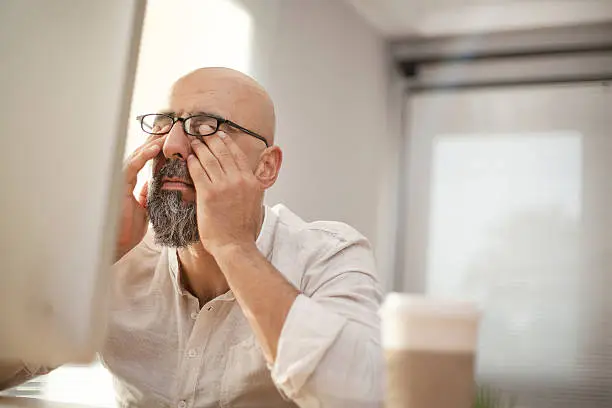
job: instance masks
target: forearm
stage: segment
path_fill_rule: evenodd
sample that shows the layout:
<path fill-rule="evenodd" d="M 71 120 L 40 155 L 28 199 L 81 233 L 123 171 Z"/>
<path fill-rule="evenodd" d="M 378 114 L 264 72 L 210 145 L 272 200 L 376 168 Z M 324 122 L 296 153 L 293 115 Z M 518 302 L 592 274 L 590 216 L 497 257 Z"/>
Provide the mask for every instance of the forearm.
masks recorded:
<path fill-rule="evenodd" d="M 10 362 L 0 362 L 0 390 L 5 390 L 21 384 L 29 380 L 39 374 L 38 371 L 42 373 L 48 372 L 40 367 L 35 369 L 26 366 L 23 362 L 17 361 L 12 361 Z"/>
<path fill-rule="evenodd" d="M 356 322 L 336 313 L 328 306 L 320 304 L 317 300 L 301 295 L 296 300 L 287 318 L 279 345 L 277 359 L 272 370 L 272 377 L 279 388 L 300 406 L 368 408 L 381 406 L 383 386 L 383 358 L 376 321 L 371 325 Z"/>
<path fill-rule="evenodd" d="M 349 322 L 344 328 L 334 343 L 327 351 L 306 383 L 294 396 L 294 400 L 301 406 L 310 406 L 309 399 L 315 397 L 322 407 L 338 407 L 367 408 L 380 407 L 383 399 L 384 385 L 384 361 L 380 345 L 360 332 L 360 328 L 354 323 Z"/>
<path fill-rule="evenodd" d="M 215 258 L 226 278 L 229 285 L 260 343 L 268 362 L 273 363 L 276 358 L 279 339 L 287 316 L 296 298 L 300 293 L 259 251 L 254 244 L 250 246 L 235 246 L 222 249 L 215 254 Z"/>

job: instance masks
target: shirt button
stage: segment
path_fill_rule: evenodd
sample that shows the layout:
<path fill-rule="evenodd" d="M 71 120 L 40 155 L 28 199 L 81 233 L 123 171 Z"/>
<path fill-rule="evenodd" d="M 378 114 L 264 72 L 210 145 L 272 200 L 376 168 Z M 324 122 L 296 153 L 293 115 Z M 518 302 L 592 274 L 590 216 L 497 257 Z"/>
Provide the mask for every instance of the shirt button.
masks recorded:
<path fill-rule="evenodd" d="M 196 312 L 192 312 L 191 315 L 190 315 L 193 320 L 196 320 L 198 316 L 198 313 Z"/>
<path fill-rule="evenodd" d="M 178 408 L 185 408 L 187 407 L 187 403 L 183 400 L 181 400 L 178 404 Z"/>
<path fill-rule="evenodd" d="M 197 351 L 194 349 L 190 349 L 188 352 L 188 356 L 192 358 L 197 356 Z"/>

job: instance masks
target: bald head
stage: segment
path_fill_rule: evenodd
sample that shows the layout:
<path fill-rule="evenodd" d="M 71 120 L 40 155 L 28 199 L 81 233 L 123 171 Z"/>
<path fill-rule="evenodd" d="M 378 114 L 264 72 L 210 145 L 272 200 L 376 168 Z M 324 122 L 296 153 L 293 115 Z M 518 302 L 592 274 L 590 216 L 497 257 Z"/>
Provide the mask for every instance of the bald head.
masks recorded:
<path fill-rule="evenodd" d="M 170 109 L 178 114 L 197 112 L 204 112 L 214 114 L 230 120 L 264 137 L 271 146 L 274 142 L 275 126 L 275 115 L 273 102 L 268 94 L 262 86 L 252 78 L 238 71 L 227 68 L 200 68 L 182 77 L 174 83 L 170 96 Z"/>

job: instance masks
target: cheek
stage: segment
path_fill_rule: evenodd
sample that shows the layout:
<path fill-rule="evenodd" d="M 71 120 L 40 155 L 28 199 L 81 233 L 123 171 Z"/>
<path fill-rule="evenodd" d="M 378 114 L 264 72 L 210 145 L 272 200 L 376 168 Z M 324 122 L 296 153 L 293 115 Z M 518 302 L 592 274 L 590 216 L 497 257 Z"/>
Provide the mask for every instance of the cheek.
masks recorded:
<path fill-rule="evenodd" d="M 251 171 L 251 172 L 255 173 L 256 169 L 261 165 L 260 160 L 260 156 L 257 154 L 249 154 L 247 153 L 248 166 Z"/>
<path fill-rule="evenodd" d="M 263 166 L 263 164 L 260 160 L 260 157 L 258 156 L 254 156 L 256 157 L 249 157 L 249 161 L 250 167 L 253 172 L 257 172 L 256 171 L 259 166 Z"/>
<path fill-rule="evenodd" d="M 233 139 L 238 146 L 246 155 L 248 159 L 249 167 L 252 171 L 255 171 L 259 163 L 261 151 L 255 143 L 258 141 L 249 140 L 250 136 Z"/>
<path fill-rule="evenodd" d="M 154 176 L 156 176 L 164 165 L 165 164 L 165 160 L 164 156 L 160 153 L 153 161 L 152 169 L 153 175 Z"/>

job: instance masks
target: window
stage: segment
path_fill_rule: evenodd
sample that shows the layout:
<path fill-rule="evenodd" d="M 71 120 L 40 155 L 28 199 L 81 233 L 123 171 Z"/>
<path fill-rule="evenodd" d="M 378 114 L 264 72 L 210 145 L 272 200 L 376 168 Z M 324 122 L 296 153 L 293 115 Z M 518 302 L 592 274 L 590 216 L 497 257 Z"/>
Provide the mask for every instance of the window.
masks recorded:
<path fill-rule="evenodd" d="M 422 92 L 412 95 L 407 102 L 407 171 L 405 267 L 402 276 L 405 290 L 430 293 L 434 295 L 476 299 L 483 306 L 484 316 L 481 327 L 478 356 L 478 380 L 518 399 L 516 406 L 538 408 L 607 408 L 612 406 L 612 363 L 610 282 L 612 186 L 609 182 L 612 120 L 609 108 L 612 94 L 604 83 L 575 83 L 554 85 L 493 86 L 447 91 Z"/>
<path fill-rule="evenodd" d="M 487 377 L 550 379 L 567 382 L 575 371 L 574 362 L 578 348 L 576 333 L 579 329 L 581 254 L 580 226 L 582 211 L 582 136 L 574 132 L 505 135 L 464 135 L 440 136 L 434 140 L 427 284 L 427 292 L 439 296 L 454 296 L 462 294 L 478 301 L 487 311 L 481 332 L 480 365 Z"/>

